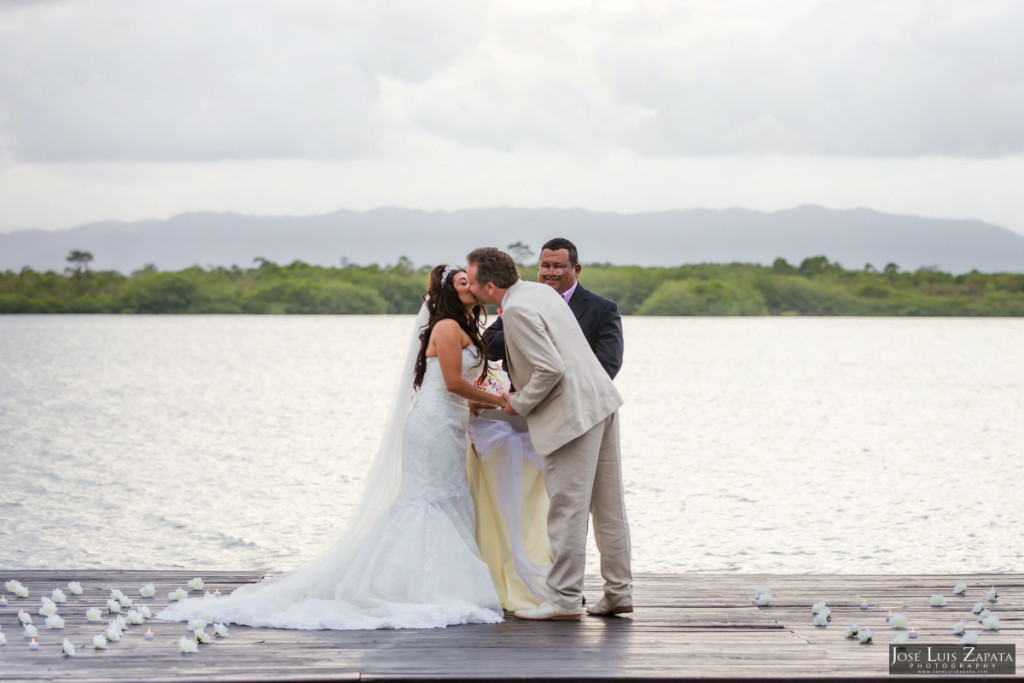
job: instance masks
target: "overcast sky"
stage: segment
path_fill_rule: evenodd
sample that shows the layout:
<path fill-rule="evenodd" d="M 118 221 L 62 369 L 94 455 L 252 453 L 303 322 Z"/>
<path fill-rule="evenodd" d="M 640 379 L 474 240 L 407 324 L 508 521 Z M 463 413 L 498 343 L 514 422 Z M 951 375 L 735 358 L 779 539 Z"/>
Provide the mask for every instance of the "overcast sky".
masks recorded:
<path fill-rule="evenodd" d="M 0 233 L 27 228 L 62 229 L 94 220 L 164 218 L 188 210 L 220 210 L 254 214 L 306 214 L 387 206 L 451 210 L 475 207 L 571 207 L 628 212 L 705 207 L 775 210 L 807 203 L 949 218 L 978 218 L 1024 232 L 1024 0 L 498 0 L 0 0 Z"/>

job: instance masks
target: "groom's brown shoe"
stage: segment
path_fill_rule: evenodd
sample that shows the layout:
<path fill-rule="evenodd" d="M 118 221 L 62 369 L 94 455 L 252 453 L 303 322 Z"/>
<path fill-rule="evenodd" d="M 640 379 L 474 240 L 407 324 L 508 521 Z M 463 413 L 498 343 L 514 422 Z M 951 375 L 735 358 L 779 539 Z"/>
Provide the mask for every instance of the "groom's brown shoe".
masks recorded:
<path fill-rule="evenodd" d="M 563 610 L 549 603 L 543 603 L 536 608 L 518 610 L 514 612 L 514 617 L 525 620 L 580 620 L 581 616 L 581 611 L 569 611 Z"/>
<path fill-rule="evenodd" d="M 624 602 L 613 605 L 609 602 L 607 597 L 602 597 L 598 604 L 587 608 L 587 614 L 594 616 L 608 616 L 633 612 L 633 606 L 631 601 Z"/>

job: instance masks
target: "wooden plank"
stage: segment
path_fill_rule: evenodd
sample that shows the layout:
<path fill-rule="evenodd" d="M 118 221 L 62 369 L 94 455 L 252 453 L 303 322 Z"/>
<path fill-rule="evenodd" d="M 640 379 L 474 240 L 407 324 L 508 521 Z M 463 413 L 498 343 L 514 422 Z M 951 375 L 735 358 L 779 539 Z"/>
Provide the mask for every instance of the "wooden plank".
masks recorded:
<path fill-rule="evenodd" d="M 201 646 L 198 655 L 180 655 L 176 641 L 188 631 L 183 624 L 152 621 L 132 628 L 106 651 L 92 650 L 90 639 L 106 625 L 87 622 L 85 611 L 91 607 L 105 609 L 110 588 L 117 588 L 155 612 L 167 604 L 168 593 L 201 575 L 208 590 L 225 592 L 260 579 L 260 572 L 173 570 L 0 570 L 0 583 L 16 577 L 32 592 L 24 601 L 7 594 L 8 607 L 0 607 L 0 623 L 8 643 L 0 649 L 0 681 L 233 681 L 311 681 L 413 678 L 677 678 L 686 679 L 887 677 L 887 644 L 897 632 L 884 622 L 888 609 L 905 614 L 921 634 L 917 642 L 956 642 L 950 631 L 955 620 L 967 619 L 968 627 L 981 631 L 969 609 L 980 599 L 1002 620 L 999 632 L 982 632 L 980 642 L 1019 643 L 1024 632 L 1024 574 L 921 575 L 917 576 L 845 575 L 642 574 L 636 577 L 635 614 L 609 618 L 584 617 L 580 622 L 526 622 L 510 619 L 500 625 L 471 625 L 432 630 L 374 631 L 292 631 L 231 626 L 231 637 Z M 47 631 L 37 613 L 40 598 L 71 580 L 81 581 L 85 591 L 59 607 L 66 627 Z M 38 652 L 28 652 L 17 617 L 18 608 L 29 611 L 40 631 Z M 848 623 L 869 627 L 876 633 L 876 644 L 865 646 L 842 636 Z M 811 604 L 824 599 L 832 610 L 832 622 L 824 628 L 812 625 Z M 769 585 L 775 598 L 769 607 L 757 607 L 752 596 L 757 585 Z M 60 644 L 66 636 L 80 649 L 72 660 L 60 655 Z M 155 598 L 141 599 L 137 588 L 152 581 L 158 589 Z M 944 593 L 949 604 L 941 609 L 928 605 L 932 593 Z M 970 585 L 967 596 L 953 596 L 951 587 L 961 579 Z M 592 600 L 600 596 L 600 583 L 590 577 L 585 587 Z M 1001 592 L 995 604 L 984 599 L 990 585 Z M 154 630 L 153 641 L 142 638 L 146 628 Z M 865 598 L 871 609 L 858 609 Z"/>

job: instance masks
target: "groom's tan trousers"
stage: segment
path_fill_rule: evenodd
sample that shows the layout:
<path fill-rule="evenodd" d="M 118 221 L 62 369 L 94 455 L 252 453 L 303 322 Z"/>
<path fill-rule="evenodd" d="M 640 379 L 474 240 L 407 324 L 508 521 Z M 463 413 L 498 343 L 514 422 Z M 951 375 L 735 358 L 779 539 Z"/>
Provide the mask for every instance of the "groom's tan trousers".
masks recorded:
<path fill-rule="evenodd" d="M 585 433 L 545 456 L 543 463 L 544 480 L 550 499 L 548 530 L 554 559 L 547 582 L 553 593 L 550 599 L 554 605 L 564 610 L 576 611 L 580 609 L 584 576 L 588 518 L 592 514 L 596 542 L 599 552 L 605 594 L 613 605 L 631 601 L 632 588 L 629 532 L 624 503 L 620 453 L 618 415 L 616 411 Z"/>

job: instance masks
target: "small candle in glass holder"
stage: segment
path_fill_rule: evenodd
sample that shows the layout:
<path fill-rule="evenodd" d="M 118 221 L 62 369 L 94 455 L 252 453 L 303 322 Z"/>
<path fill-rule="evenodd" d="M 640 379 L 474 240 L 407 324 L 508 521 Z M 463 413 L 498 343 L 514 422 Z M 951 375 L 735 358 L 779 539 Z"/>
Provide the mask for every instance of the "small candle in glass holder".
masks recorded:
<path fill-rule="evenodd" d="M 152 640 L 154 637 L 153 633 L 151 628 L 148 628 L 146 633 L 144 637 L 147 640 Z"/>
<path fill-rule="evenodd" d="M 869 606 L 868 607 L 868 603 L 865 598 L 860 604 L 860 609 L 863 610 L 867 610 Z"/>
<path fill-rule="evenodd" d="M 891 621 L 893 614 L 892 610 L 889 610 L 889 611 L 886 617 L 886 623 L 891 622 Z"/>
<path fill-rule="evenodd" d="M 908 634 L 909 639 L 910 638 L 917 638 L 918 634 L 915 627 L 914 629 L 913 626 Z"/>
<path fill-rule="evenodd" d="M 0 595 L 0 607 L 5 606 L 7 606 L 7 601 L 6 596 L 2 595 Z"/>
<path fill-rule="evenodd" d="M 31 641 L 28 646 L 28 649 L 32 651 L 37 651 L 39 650 L 39 646 L 35 638 L 32 638 Z"/>

